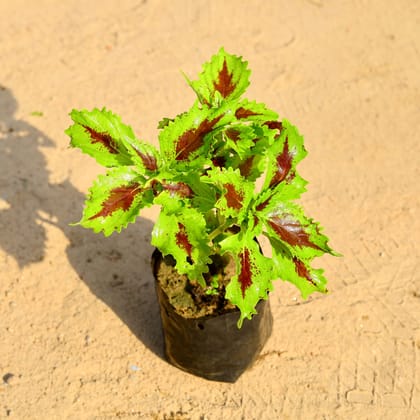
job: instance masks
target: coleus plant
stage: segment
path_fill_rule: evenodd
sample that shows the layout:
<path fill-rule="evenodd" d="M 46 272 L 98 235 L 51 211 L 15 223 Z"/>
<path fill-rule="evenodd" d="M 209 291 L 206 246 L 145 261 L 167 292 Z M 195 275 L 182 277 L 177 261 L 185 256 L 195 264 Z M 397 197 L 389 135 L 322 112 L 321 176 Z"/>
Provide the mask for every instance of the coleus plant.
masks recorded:
<path fill-rule="evenodd" d="M 280 278 L 294 284 L 305 298 L 312 292 L 327 292 L 323 270 L 310 267 L 312 259 L 325 253 L 335 254 L 327 244 L 328 238 L 321 233 L 320 225 L 309 218 L 295 202 L 305 190 L 306 181 L 297 173 L 297 165 L 306 155 L 303 138 L 294 126 L 261 103 L 241 98 L 249 84 L 250 71 L 241 57 L 229 54 L 223 48 L 204 65 L 197 80 L 187 82 L 196 93 L 197 99 L 189 110 L 172 119 L 164 118 L 159 124 L 159 149 L 137 138 L 130 127 L 122 123 L 120 117 L 106 109 L 74 110 L 70 114 L 74 123 L 65 131 L 71 138 L 71 145 L 79 148 L 109 169 L 94 182 L 87 199 L 80 224 L 108 236 L 135 221 L 141 210 L 152 205 L 159 205 L 161 210 L 152 233 L 152 244 L 165 255 L 171 254 L 176 262 L 177 271 L 214 293 L 217 286 L 216 277 L 209 286 L 202 275 L 208 272 L 211 256 L 229 254 L 236 262 L 236 271 L 226 288 L 226 298 L 240 309 L 239 328 L 245 318 L 251 318 L 260 299 L 266 299 L 274 279 Z M 271 257 L 264 256 L 256 239 L 261 235 L 267 237 L 272 248 Z"/>

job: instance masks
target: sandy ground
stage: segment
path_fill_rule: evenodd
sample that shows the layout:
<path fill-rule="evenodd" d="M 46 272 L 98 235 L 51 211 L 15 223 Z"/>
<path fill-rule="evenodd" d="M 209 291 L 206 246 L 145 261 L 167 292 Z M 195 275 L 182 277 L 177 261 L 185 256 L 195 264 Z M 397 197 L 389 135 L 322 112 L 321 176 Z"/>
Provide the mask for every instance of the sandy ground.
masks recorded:
<path fill-rule="evenodd" d="M 420 3 L 416 0 L 196 1 L 108 0 L 0 0 L 0 418 L 33 419 L 370 419 L 420 419 L 420 304 L 419 253 L 420 67 Z M 156 209 L 149 210 L 122 234 L 106 238 L 68 224 L 79 219 L 86 191 L 101 169 L 92 159 L 69 147 L 63 131 L 70 123 L 69 110 L 106 106 L 118 113 L 143 138 L 157 144 L 157 122 L 163 116 L 173 116 L 190 106 L 194 98 L 179 70 L 194 78 L 202 65 L 223 44 L 227 51 L 246 57 L 253 72 L 248 97 L 262 101 L 296 124 L 304 135 L 309 155 L 299 168 L 311 184 L 302 202 L 308 213 L 323 224 L 334 248 L 344 254 L 344 258 L 323 257 L 316 262 L 326 268 L 330 292 L 302 302 L 293 287 L 278 280 L 271 301 L 275 319 L 274 331 L 259 361 L 234 384 L 213 383 L 181 372 L 163 360 L 161 328 L 149 260 L 152 250 L 149 242 Z"/>

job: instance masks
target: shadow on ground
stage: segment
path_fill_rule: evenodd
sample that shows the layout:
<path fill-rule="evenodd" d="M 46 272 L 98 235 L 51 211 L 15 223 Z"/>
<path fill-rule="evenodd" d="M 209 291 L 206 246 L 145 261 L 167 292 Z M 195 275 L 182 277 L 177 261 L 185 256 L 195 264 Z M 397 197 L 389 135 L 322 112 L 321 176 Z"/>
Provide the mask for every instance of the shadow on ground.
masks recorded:
<path fill-rule="evenodd" d="M 148 348 L 163 358 L 163 341 L 158 307 L 150 264 L 150 257 L 153 250 L 149 243 L 152 226 L 150 221 L 140 218 L 120 234 L 114 234 L 109 239 L 78 227 L 70 227 L 69 224 L 80 217 L 85 197 L 67 180 L 59 184 L 51 184 L 44 153 L 48 153 L 48 148 L 55 148 L 54 142 L 37 129 L 24 121 L 15 119 L 15 114 L 18 104 L 11 91 L 0 84 L 0 246 L 8 256 L 14 258 L 21 268 L 43 260 L 46 256 L 46 224 L 53 225 L 65 234 L 70 243 L 66 250 L 69 261 L 79 276 L 96 296 L 112 309 L 115 313 Z"/>

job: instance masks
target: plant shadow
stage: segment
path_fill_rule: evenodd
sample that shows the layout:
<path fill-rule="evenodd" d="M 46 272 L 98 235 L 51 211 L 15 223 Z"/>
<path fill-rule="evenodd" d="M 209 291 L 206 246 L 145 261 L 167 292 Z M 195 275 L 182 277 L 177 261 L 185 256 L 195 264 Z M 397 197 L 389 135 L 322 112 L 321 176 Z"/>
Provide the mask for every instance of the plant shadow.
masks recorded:
<path fill-rule="evenodd" d="M 43 133 L 26 121 L 15 119 L 18 104 L 11 91 L 0 84 L 0 246 L 5 252 L 6 258 L 13 258 L 21 269 L 31 264 L 41 262 L 46 256 L 46 235 L 45 224 L 53 225 L 64 233 L 69 242 L 66 251 L 67 258 L 75 271 L 94 295 L 105 303 L 128 327 L 143 344 L 163 359 L 163 339 L 161 331 L 161 324 L 150 261 L 153 249 L 150 244 L 152 225 L 150 221 L 141 217 L 121 233 L 108 238 L 93 233 L 78 227 L 72 227 L 68 225 L 80 216 L 85 197 L 67 180 L 60 183 L 51 183 L 43 148 L 55 148 L 55 143 Z"/>
<path fill-rule="evenodd" d="M 153 225 L 149 220 L 139 217 L 135 223 L 120 233 L 107 238 L 79 227 L 72 227 L 73 231 L 69 233 L 70 243 L 66 250 L 68 258 L 80 277 L 94 294 L 115 312 L 117 316 L 121 319 L 143 344 L 163 359 L 163 338 L 159 311 L 150 261 L 153 249 L 150 245 L 150 236 Z M 78 208 L 83 208 L 81 203 Z"/>

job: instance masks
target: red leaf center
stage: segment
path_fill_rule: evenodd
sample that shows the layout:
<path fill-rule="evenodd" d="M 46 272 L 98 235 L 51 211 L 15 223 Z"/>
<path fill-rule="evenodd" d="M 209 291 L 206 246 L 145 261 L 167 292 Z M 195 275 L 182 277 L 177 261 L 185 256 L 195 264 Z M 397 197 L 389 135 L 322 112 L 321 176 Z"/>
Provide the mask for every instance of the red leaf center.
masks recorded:
<path fill-rule="evenodd" d="M 227 206 L 231 208 L 238 209 L 238 210 L 242 208 L 242 202 L 244 197 L 242 192 L 237 192 L 234 185 L 229 183 L 230 184 L 223 184 L 226 189 L 226 193 L 225 198 L 226 198 Z"/>
<path fill-rule="evenodd" d="M 194 194 L 190 187 L 186 184 L 182 182 L 177 182 L 179 183 L 163 183 L 162 185 L 164 189 L 170 192 L 171 196 L 174 194 L 177 194 L 182 197 L 190 197 Z"/>
<path fill-rule="evenodd" d="M 282 218 L 275 216 L 269 219 L 269 224 L 273 229 L 280 237 L 284 241 L 293 246 L 297 246 L 302 247 L 304 246 L 311 247 L 315 249 L 323 250 L 319 246 L 310 241 L 310 235 L 305 231 L 303 226 L 296 220 L 285 214 Z"/>
<path fill-rule="evenodd" d="M 297 274 L 301 277 L 305 278 L 312 284 L 317 287 L 317 285 L 310 275 L 310 273 L 303 262 L 295 257 L 294 256 L 293 260 Z"/>
<path fill-rule="evenodd" d="M 288 174 L 292 166 L 293 154 L 289 152 L 288 140 L 286 137 L 282 153 L 276 157 L 276 163 L 277 165 L 275 173 L 270 182 L 270 189 L 276 186 L 284 180 Z"/>
<path fill-rule="evenodd" d="M 137 153 L 142 160 L 143 163 L 146 169 L 153 171 L 157 170 L 157 164 L 156 159 L 153 155 L 145 154 L 137 150 L 136 151 Z"/>
<path fill-rule="evenodd" d="M 260 114 L 255 112 L 244 108 L 242 107 L 241 107 L 236 110 L 235 115 L 237 119 L 241 119 L 251 117 L 249 116 L 253 116 L 262 115 Z"/>
<path fill-rule="evenodd" d="M 239 255 L 241 263 L 241 269 L 238 278 L 238 280 L 241 286 L 241 289 L 243 297 L 245 297 L 245 293 L 248 287 L 249 288 L 252 284 L 252 275 L 250 258 L 249 251 L 246 247 L 243 252 Z"/>
<path fill-rule="evenodd" d="M 192 252 L 192 245 L 189 240 L 184 225 L 178 222 L 178 226 L 179 230 L 176 234 L 176 241 L 177 245 L 185 250 L 190 258 L 191 258 Z"/>
<path fill-rule="evenodd" d="M 210 121 L 206 120 L 202 121 L 200 125 L 196 128 L 188 130 L 179 137 L 176 146 L 176 160 L 186 160 L 192 152 L 196 151 L 203 143 L 204 136 L 210 132 L 217 123 L 222 117 L 221 115 Z"/>
<path fill-rule="evenodd" d="M 105 217 L 109 216 L 116 211 L 120 209 L 126 211 L 130 208 L 136 195 L 142 191 L 139 187 L 139 184 L 136 183 L 131 185 L 127 186 L 118 187 L 111 190 L 109 197 L 102 203 L 102 209 L 98 213 L 88 219 L 92 220 L 99 217 Z"/>
<path fill-rule="evenodd" d="M 114 141 L 110 135 L 106 133 L 100 133 L 91 128 L 87 126 L 83 126 L 88 132 L 92 140 L 92 144 L 99 143 L 105 147 L 111 154 L 118 154 L 119 152 L 116 146 Z"/>
<path fill-rule="evenodd" d="M 253 165 L 255 156 L 250 156 L 250 157 L 246 159 L 246 160 L 240 163 L 239 168 L 240 172 L 243 177 L 247 177 L 250 175 Z"/>
<path fill-rule="evenodd" d="M 229 73 L 227 65 L 226 58 L 223 63 L 223 66 L 219 73 L 218 78 L 218 82 L 214 82 L 214 88 L 225 98 L 229 96 L 235 90 L 236 86 L 233 82 L 233 77 L 232 73 Z"/>

